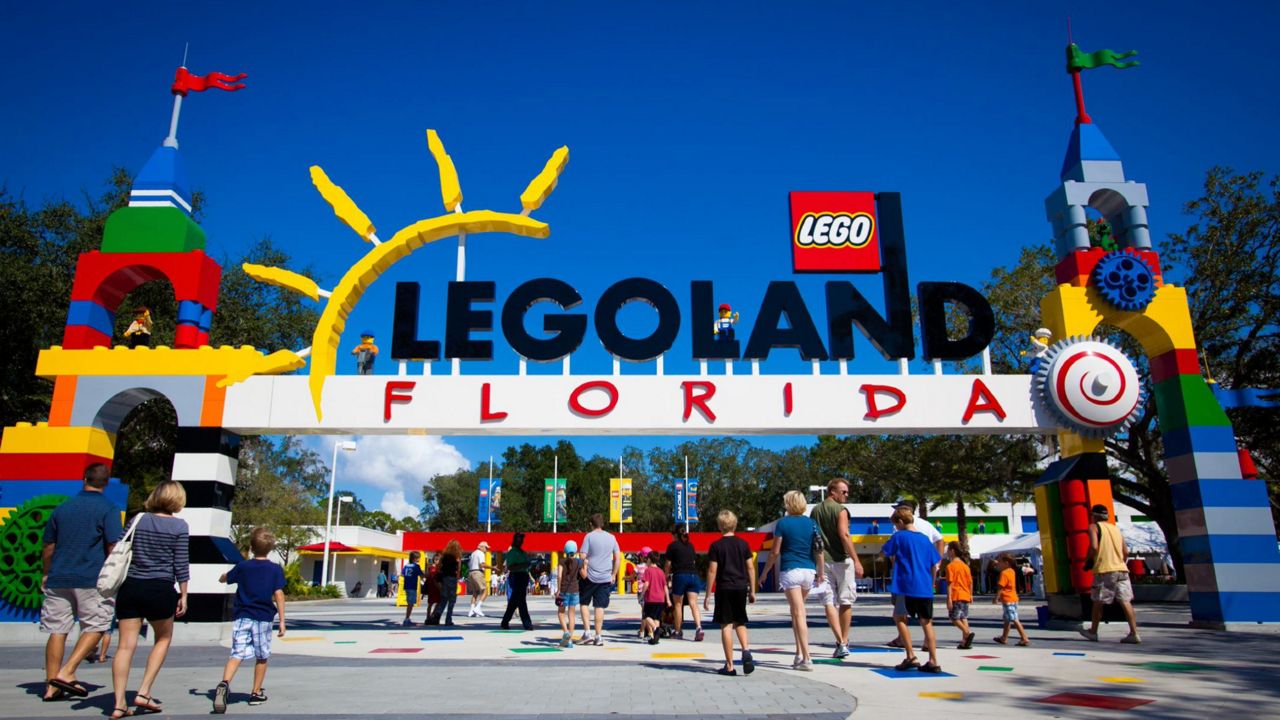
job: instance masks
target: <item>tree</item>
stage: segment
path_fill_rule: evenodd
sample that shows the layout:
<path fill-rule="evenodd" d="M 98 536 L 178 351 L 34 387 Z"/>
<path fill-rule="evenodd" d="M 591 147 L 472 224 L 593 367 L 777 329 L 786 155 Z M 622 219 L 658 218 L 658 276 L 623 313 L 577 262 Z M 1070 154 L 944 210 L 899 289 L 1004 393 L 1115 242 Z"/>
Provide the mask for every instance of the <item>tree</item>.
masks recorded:
<path fill-rule="evenodd" d="M 315 452 L 303 449 L 297 438 L 287 437 L 280 440 L 254 437 L 242 441 L 236 492 L 232 502 L 232 539 L 244 552 L 248 552 L 250 533 L 257 526 L 269 528 L 277 536 L 277 550 L 287 565 L 295 548 L 313 541 L 316 535 L 314 527 L 324 525 L 325 515 L 319 504 L 315 487 L 325 479 L 325 466 Z"/>

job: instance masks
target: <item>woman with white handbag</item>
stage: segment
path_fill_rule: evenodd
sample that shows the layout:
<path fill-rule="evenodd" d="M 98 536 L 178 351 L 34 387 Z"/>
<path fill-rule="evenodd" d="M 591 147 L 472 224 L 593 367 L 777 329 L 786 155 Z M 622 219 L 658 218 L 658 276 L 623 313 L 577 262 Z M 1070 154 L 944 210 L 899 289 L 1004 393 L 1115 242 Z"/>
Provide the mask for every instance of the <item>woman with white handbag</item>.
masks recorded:
<path fill-rule="evenodd" d="M 132 714 L 162 711 L 161 702 L 152 695 L 152 687 L 163 664 L 172 639 L 174 619 L 186 613 L 189 572 L 189 534 L 187 522 L 173 516 L 185 506 L 186 494 L 182 485 L 174 480 L 159 483 L 146 502 L 144 514 L 135 521 L 127 574 L 116 595 L 116 611 L 119 628 L 119 641 L 112 667 L 115 701 L 112 718 L 122 718 Z M 148 656 L 143 678 L 133 702 L 132 713 L 126 699 L 130 668 L 144 618 L 154 631 L 154 645 Z"/>

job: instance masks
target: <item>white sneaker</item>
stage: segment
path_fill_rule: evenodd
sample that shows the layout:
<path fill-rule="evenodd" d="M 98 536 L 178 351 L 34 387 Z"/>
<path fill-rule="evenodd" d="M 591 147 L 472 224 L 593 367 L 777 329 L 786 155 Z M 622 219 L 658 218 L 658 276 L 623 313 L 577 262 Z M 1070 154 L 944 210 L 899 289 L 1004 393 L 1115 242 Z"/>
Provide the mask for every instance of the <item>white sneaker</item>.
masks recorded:
<path fill-rule="evenodd" d="M 471 607 L 468 612 L 468 616 L 469 618 L 477 616 L 476 615 L 476 611 L 474 607 Z"/>
<path fill-rule="evenodd" d="M 1094 642 L 1098 642 L 1099 638 L 1097 633 L 1089 630 L 1083 629 L 1079 630 L 1079 634 L 1086 639 Z"/>
<path fill-rule="evenodd" d="M 795 670 L 808 672 L 812 672 L 814 668 L 811 660 L 809 661 L 803 661 L 799 664 L 793 667 Z"/>
<path fill-rule="evenodd" d="M 1141 644 L 1141 638 L 1136 634 L 1131 633 L 1122 639 L 1120 642 L 1124 644 Z"/>
<path fill-rule="evenodd" d="M 841 659 L 849 655 L 849 652 L 845 644 L 836 644 L 835 650 L 833 654 L 833 658 Z"/>

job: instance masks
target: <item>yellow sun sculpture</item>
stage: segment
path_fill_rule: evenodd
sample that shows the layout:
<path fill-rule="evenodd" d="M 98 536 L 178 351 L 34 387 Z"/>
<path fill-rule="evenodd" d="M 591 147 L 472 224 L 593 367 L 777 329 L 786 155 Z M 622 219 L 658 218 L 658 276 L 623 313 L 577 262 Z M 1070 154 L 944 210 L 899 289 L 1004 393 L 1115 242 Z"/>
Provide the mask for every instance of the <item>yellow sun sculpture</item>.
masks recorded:
<path fill-rule="evenodd" d="M 288 289 L 317 301 L 324 297 L 326 301 L 310 347 L 299 351 L 281 350 L 266 357 L 251 370 L 228 376 L 217 384 L 223 388 L 255 374 L 272 374 L 302 368 L 310 355 L 309 386 L 317 419 L 322 419 L 321 398 L 325 380 L 335 372 L 338 344 L 350 313 L 358 303 L 367 287 L 394 264 L 425 244 L 445 238 L 479 232 L 505 232 L 524 237 L 545 238 L 550 234 L 549 226 L 527 216 L 541 206 L 554 189 L 568 159 L 568 147 L 558 148 L 520 196 L 522 211 L 518 214 L 483 210 L 464 212 L 461 206 L 463 196 L 454 164 L 434 130 L 427 130 L 428 147 L 438 165 L 442 198 L 447 214 L 411 223 L 384 242 L 378 238 L 374 224 L 341 187 L 333 183 L 319 166 L 310 168 L 313 183 L 339 219 L 373 247 L 345 273 L 334 289 L 326 291 L 310 278 L 284 269 L 245 263 L 242 269 L 256 281 Z"/>

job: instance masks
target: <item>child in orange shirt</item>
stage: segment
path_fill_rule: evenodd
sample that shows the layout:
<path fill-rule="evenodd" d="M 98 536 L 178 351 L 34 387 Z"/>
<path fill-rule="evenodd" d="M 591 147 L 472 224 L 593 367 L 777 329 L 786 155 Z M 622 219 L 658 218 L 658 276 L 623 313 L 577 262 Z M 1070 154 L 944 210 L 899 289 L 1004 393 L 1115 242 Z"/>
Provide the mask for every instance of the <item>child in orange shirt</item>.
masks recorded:
<path fill-rule="evenodd" d="M 1030 644 L 1027 634 L 1018 616 L 1018 596 L 1016 592 L 1016 576 L 1014 568 L 1017 563 L 1010 554 L 1004 553 L 997 560 L 997 566 L 1000 570 L 998 585 L 998 592 L 992 603 L 1001 603 L 1003 607 L 1003 634 L 993 640 L 1000 644 L 1007 644 L 1011 624 L 1015 626 L 1020 636 L 1019 646 L 1026 646 Z"/>
<path fill-rule="evenodd" d="M 972 576 L 969 564 L 969 556 L 963 550 L 958 542 L 953 541 L 948 544 L 948 554 L 949 562 L 946 568 L 946 577 L 948 585 L 947 609 L 950 620 L 962 633 L 962 640 L 957 649 L 970 649 L 975 636 L 970 630 L 968 622 L 969 607 L 972 600 Z"/>

